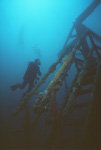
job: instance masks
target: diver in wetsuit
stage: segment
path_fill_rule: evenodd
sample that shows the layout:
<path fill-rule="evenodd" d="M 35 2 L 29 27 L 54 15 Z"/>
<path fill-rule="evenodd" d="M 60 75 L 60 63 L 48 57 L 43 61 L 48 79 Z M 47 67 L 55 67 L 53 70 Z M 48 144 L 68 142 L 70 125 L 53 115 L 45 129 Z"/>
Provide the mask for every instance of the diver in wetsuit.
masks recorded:
<path fill-rule="evenodd" d="M 37 73 L 40 77 L 41 76 L 41 72 L 40 71 L 39 65 L 41 65 L 41 63 L 39 59 L 36 59 L 35 62 L 30 62 L 27 69 L 23 78 L 24 80 L 22 84 L 19 83 L 10 87 L 12 91 L 14 91 L 18 88 L 22 89 L 26 87 L 27 84 L 29 84 L 28 91 L 27 89 L 26 93 L 31 91 L 33 87 L 34 83 L 35 80 L 39 80 L 38 76 L 37 78 Z"/>

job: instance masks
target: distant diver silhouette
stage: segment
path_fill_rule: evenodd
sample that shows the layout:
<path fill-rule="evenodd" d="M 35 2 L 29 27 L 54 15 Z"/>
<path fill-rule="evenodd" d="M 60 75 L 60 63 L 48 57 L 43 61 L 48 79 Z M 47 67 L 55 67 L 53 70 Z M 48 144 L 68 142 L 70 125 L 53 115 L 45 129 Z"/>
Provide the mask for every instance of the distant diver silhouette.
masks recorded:
<path fill-rule="evenodd" d="M 32 48 L 35 55 L 39 58 L 41 57 L 41 53 L 40 49 L 39 49 L 37 44 L 35 44 Z"/>
<path fill-rule="evenodd" d="M 30 62 L 27 69 L 23 78 L 24 80 L 22 84 L 19 83 L 10 87 L 12 91 L 14 91 L 18 88 L 22 89 L 26 87 L 27 84 L 29 84 L 28 90 L 27 89 L 26 93 L 24 93 L 25 95 L 28 91 L 29 92 L 32 90 L 34 83 L 35 85 L 37 81 L 34 80 L 39 80 L 39 77 L 38 79 L 37 75 L 41 76 L 41 74 L 40 70 L 39 65 L 41 65 L 41 63 L 39 59 L 35 59 L 35 61 L 34 62 Z"/>

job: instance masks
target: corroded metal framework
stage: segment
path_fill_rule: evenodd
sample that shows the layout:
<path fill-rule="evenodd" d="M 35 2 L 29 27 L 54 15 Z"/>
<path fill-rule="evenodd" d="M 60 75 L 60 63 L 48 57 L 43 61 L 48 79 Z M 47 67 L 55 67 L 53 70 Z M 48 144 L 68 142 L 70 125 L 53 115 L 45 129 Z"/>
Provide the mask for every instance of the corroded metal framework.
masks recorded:
<path fill-rule="evenodd" d="M 43 113 L 47 113 L 48 117 L 45 119 L 46 123 L 51 124 L 52 126 L 52 130 L 49 138 L 47 141 L 47 145 L 45 145 L 46 147 L 50 145 L 50 143 L 53 144 L 52 139 L 56 140 L 55 147 L 61 146 L 57 144 L 61 138 L 62 134 L 62 131 L 64 127 L 64 122 L 69 125 L 70 121 L 69 122 L 68 119 L 70 114 L 73 109 L 78 108 L 86 107 L 87 105 L 87 112 L 86 119 L 84 125 L 84 130 L 82 135 L 82 139 L 84 140 L 86 131 L 88 128 L 89 121 L 89 117 L 90 117 L 92 112 L 92 108 L 94 107 L 93 103 L 95 102 L 95 98 L 97 101 L 101 100 L 101 93 L 99 92 L 101 83 L 101 47 L 96 44 L 96 41 L 101 42 L 101 37 L 88 28 L 84 25 L 82 23 L 94 10 L 101 2 L 101 0 L 94 0 L 94 2 L 78 17 L 73 25 L 64 45 L 63 49 L 60 51 L 58 59 L 49 69 L 48 71 L 37 84 L 32 90 L 31 92 L 26 94 L 22 99 L 18 107 L 13 113 L 14 117 L 15 116 L 25 109 L 26 113 L 26 123 L 27 125 L 25 130 L 27 136 L 29 140 L 31 135 L 31 130 L 33 130 L 31 127 L 29 118 L 30 114 L 29 113 L 28 102 L 31 98 L 34 95 L 38 93 L 37 91 L 40 86 L 44 83 L 48 76 L 56 70 L 56 66 L 60 63 L 62 64 L 59 70 L 58 69 L 52 80 L 44 91 L 40 92 L 38 97 L 34 102 L 33 108 L 32 108 L 37 115 L 37 116 L 34 120 L 34 125 L 37 125 L 37 122 L 40 118 Z M 77 68 L 77 73 L 72 83 L 71 88 L 65 93 L 67 93 L 62 106 L 60 110 L 57 109 L 57 104 L 58 100 L 56 100 L 56 94 L 58 90 L 60 90 L 64 80 L 65 80 L 68 75 L 67 73 L 69 69 L 70 69 L 72 64 L 75 64 L 76 70 Z M 79 104 L 77 104 L 76 99 L 80 96 L 87 94 L 87 93 L 91 93 L 90 99 L 88 102 L 84 102 Z M 79 58 L 77 58 L 77 52 L 78 50 L 83 59 Z M 73 35 L 75 29 L 77 35 Z M 61 129 L 61 131 L 58 135 L 59 129 Z M 85 85 L 87 87 L 84 89 Z M 71 42 L 68 41 L 71 40 Z"/>

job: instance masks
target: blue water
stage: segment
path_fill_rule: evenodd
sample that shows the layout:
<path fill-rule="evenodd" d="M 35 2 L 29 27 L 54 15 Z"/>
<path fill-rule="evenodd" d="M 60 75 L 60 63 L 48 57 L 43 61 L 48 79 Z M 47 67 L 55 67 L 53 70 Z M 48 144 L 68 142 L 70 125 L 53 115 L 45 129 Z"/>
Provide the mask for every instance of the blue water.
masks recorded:
<path fill-rule="evenodd" d="M 23 76 L 30 61 L 34 61 L 37 57 L 41 60 L 41 64 L 40 69 L 43 76 L 47 72 L 50 65 L 54 63 L 58 58 L 58 54 L 62 48 L 64 44 L 68 34 L 75 20 L 94 0 L 33 0 L 0 0 L 0 139 L 1 143 L 0 144 L 0 148 L 21 148 L 25 147 L 24 137 L 23 133 L 15 135 L 11 132 L 15 129 L 23 128 L 24 124 L 24 112 L 14 118 L 11 114 L 17 107 L 22 94 L 26 91 L 28 87 L 23 90 L 19 90 L 19 89 L 14 92 L 10 91 L 10 86 L 19 82 L 23 82 Z M 101 4 L 83 23 L 88 27 L 101 36 L 101 31 L 100 29 L 101 25 L 100 17 Z M 40 148 L 41 141 L 44 136 L 45 140 L 47 137 L 45 126 L 42 119 L 39 124 L 40 127 L 35 130 L 36 139 L 33 139 Z M 53 76 L 50 76 L 45 84 L 38 91 L 43 91 L 51 80 Z M 60 93 L 60 103 L 61 105 L 61 100 L 64 96 L 64 88 Z M 37 45 L 38 51 L 34 51 L 34 46 Z M 32 119 L 34 115 L 32 111 L 31 112 Z M 32 105 L 33 103 L 33 99 L 30 103 Z M 34 147 L 34 143 L 33 145 L 32 149 Z M 70 86 L 70 83 L 67 84 Z M 47 129 L 48 132 L 48 126 Z"/>

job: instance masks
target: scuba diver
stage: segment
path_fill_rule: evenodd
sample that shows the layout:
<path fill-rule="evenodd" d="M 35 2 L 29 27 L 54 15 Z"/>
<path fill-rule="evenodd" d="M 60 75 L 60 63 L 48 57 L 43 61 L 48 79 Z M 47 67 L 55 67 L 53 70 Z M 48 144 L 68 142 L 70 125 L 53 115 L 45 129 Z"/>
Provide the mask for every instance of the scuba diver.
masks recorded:
<path fill-rule="evenodd" d="M 33 82 L 38 82 L 34 80 L 39 80 L 39 77 L 38 79 L 37 75 L 41 76 L 41 74 L 40 70 L 39 65 L 41 65 L 41 63 L 39 59 L 35 59 L 35 61 L 34 62 L 30 62 L 27 69 L 23 78 L 24 80 L 22 84 L 19 83 L 10 87 L 12 91 L 14 91 L 18 88 L 22 89 L 26 87 L 27 84 L 29 84 L 28 90 L 26 91 L 27 92 L 23 94 L 26 94 L 28 91 L 29 93 L 32 89 L 34 84 L 37 84 Z"/>

